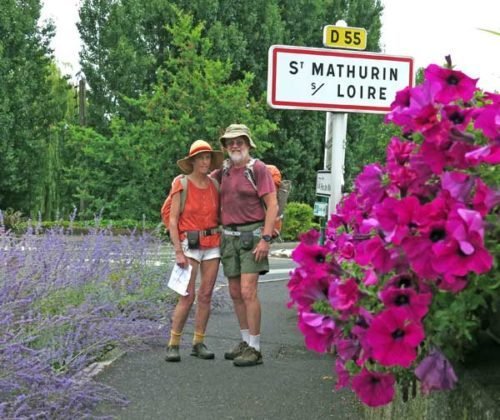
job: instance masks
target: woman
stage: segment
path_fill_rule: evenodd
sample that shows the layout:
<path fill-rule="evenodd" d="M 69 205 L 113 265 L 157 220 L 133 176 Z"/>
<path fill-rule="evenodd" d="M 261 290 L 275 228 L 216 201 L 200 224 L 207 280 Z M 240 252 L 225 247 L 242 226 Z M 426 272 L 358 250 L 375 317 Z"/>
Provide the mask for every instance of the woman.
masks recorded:
<path fill-rule="evenodd" d="M 206 141 L 197 140 L 191 145 L 188 157 L 177 161 L 178 165 L 187 178 L 187 192 L 182 212 L 181 211 L 181 191 L 183 187 L 180 177 L 175 179 L 171 190 L 172 198 L 169 222 L 170 237 L 175 251 L 176 262 L 181 268 L 189 264 L 193 267 L 186 296 L 180 296 L 173 315 L 170 339 L 165 360 L 169 362 L 175 362 L 180 361 L 179 345 L 181 340 L 182 331 L 195 298 L 195 282 L 199 269 L 201 281 L 197 294 L 197 301 L 195 317 L 195 328 L 191 355 L 203 359 L 214 359 L 214 353 L 208 350 L 204 342 L 205 331 L 210 313 L 211 298 L 218 271 L 220 259 L 220 232 L 218 228 L 219 204 L 218 183 L 207 176 L 211 171 L 221 166 L 223 159 L 223 153 L 219 151 L 214 151 Z"/>

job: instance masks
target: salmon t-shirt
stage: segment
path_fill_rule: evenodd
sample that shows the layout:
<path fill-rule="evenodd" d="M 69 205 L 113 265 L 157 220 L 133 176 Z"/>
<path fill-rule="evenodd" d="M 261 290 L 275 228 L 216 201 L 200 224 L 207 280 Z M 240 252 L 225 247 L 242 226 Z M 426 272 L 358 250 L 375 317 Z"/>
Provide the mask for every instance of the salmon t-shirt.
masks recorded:
<path fill-rule="evenodd" d="M 263 196 L 269 193 L 275 192 L 275 185 L 271 175 L 264 163 L 256 159 L 253 169 L 257 192 L 245 175 L 245 167 L 239 167 L 231 166 L 226 174 L 222 174 L 220 170 L 214 172 L 215 179 L 221 178 L 221 216 L 223 225 L 240 224 L 262 221 L 265 219 L 265 212 L 261 200 Z"/>
<path fill-rule="evenodd" d="M 185 236 L 184 232 L 191 230 L 204 230 L 218 227 L 219 201 L 219 194 L 213 182 L 209 180 L 208 188 L 199 188 L 188 178 L 188 183 L 187 194 L 184 209 L 179 218 L 178 227 L 180 239 L 183 240 Z M 200 236 L 200 248 L 207 248 L 218 247 L 220 244 L 220 233 L 207 236 Z M 172 194 L 180 192 L 183 188 L 180 179 L 176 179 L 172 188 Z"/>

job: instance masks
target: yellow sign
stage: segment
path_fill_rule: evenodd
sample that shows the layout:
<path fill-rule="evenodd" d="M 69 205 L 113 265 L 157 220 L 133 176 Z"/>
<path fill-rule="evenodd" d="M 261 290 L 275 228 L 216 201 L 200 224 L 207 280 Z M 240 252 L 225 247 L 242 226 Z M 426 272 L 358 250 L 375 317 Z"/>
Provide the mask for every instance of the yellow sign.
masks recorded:
<path fill-rule="evenodd" d="M 346 27 L 328 25 L 324 27 L 323 36 L 323 42 L 324 46 L 330 47 L 361 50 L 365 50 L 367 43 L 367 33 L 364 28 Z"/>

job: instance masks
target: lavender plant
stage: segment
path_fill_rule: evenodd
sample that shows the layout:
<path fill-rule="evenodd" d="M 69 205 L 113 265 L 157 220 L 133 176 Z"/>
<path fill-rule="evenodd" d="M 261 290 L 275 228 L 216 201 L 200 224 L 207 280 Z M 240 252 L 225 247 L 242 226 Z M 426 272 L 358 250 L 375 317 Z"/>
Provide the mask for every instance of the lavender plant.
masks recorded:
<path fill-rule="evenodd" d="M 126 404 L 126 399 L 116 392 L 84 375 L 84 369 L 115 347 L 134 348 L 152 342 L 163 342 L 168 333 L 169 323 L 168 314 L 172 307 L 173 299 L 166 286 L 169 263 L 160 240 L 149 234 L 116 236 L 106 229 L 97 228 L 82 238 L 70 235 L 72 229 L 54 228 L 40 235 L 37 226 L 31 226 L 24 235 L 14 235 L 5 225 L 0 211 L 0 418 L 80 418 L 89 417 L 98 403 Z"/>

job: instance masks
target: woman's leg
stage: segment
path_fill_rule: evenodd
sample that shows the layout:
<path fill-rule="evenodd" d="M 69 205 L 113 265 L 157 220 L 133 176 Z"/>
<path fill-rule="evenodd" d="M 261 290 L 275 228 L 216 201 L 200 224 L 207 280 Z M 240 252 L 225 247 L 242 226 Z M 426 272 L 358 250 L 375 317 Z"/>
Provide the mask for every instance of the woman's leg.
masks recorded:
<path fill-rule="evenodd" d="M 188 294 L 185 296 L 180 296 L 172 317 L 171 334 L 169 344 L 169 346 L 174 345 L 179 345 L 181 335 L 186 321 L 195 298 L 195 284 L 196 278 L 200 264 L 195 260 L 188 258 L 188 260 L 192 268 L 191 278 L 189 282 L 187 290 Z"/>
<path fill-rule="evenodd" d="M 201 276 L 200 286 L 197 292 L 197 301 L 195 319 L 195 334 L 202 336 L 204 336 L 209 317 L 211 308 L 211 303 L 212 295 L 219 267 L 220 258 L 214 258 L 216 259 L 205 260 L 200 263 L 200 278 Z M 204 340 L 194 340 L 201 343 Z"/>

